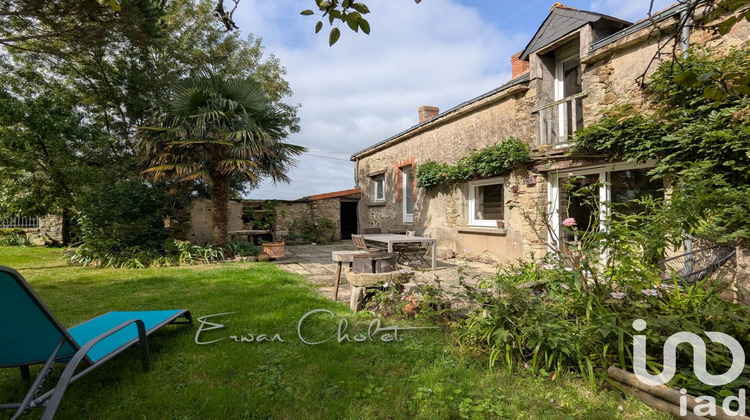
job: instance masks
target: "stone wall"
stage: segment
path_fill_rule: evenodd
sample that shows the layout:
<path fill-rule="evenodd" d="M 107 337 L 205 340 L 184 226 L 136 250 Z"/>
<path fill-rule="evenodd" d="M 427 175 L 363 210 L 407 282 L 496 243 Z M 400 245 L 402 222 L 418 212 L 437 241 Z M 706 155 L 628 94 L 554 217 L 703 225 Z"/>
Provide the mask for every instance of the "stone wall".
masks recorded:
<path fill-rule="evenodd" d="M 197 199 L 192 202 L 190 209 L 190 230 L 189 239 L 192 243 L 199 244 L 206 244 L 212 242 L 213 230 L 213 218 L 214 206 L 210 199 Z M 241 203 L 236 201 L 228 201 L 228 231 L 243 229 L 243 223 L 242 219 L 243 207 Z"/>
<path fill-rule="evenodd" d="M 335 226 L 334 231 L 334 240 L 341 240 L 341 217 L 340 210 L 341 206 L 339 198 L 330 198 L 328 199 L 314 200 L 311 205 L 312 216 L 314 222 L 320 219 L 324 218 L 334 222 Z"/>
<path fill-rule="evenodd" d="M 324 218 L 333 221 L 335 226 L 334 240 L 341 240 L 340 198 L 335 197 L 323 199 L 303 202 L 286 202 L 279 204 L 275 226 L 275 235 L 282 237 L 293 233 L 293 225 L 295 220 L 306 219 L 315 222 L 320 219 Z"/>
<path fill-rule="evenodd" d="M 31 228 L 23 229 L 26 233 L 30 242 L 34 245 L 39 246 L 43 246 L 51 240 L 59 243 L 63 243 L 63 217 L 59 215 L 48 215 L 39 218 L 39 223 L 37 228 Z"/>
<path fill-rule="evenodd" d="M 736 300 L 740 301 L 746 304 L 750 304 L 750 248 L 742 245 L 738 245 L 735 261 L 732 262 L 734 266 L 730 266 L 728 273 L 731 279 L 733 287 L 736 291 Z"/>
<path fill-rule="evenodd" d="M 309 202 L 300 202 L 298 203 L 281 203 L 277 209 L 277 214 L 275 224 L 275 235 L 282 237 L 290 234 L 294 220 L 307 217 L 312 218 L 311 206 Z"/>
<path fill-rule="evenodd" d="M 360 232 L 369 227 L 379 227 L 385 232 L 401 232 L 412 230 L 437 239 L 442 254 L 470 249 L 472 256 L 478 255 L 488 248 L 494 248 L 491 243 L 497 244 L 498 240 L 488 242 L 478 234 L 465 229 L 460 233 L 457 228 L 466 226 L 468 218 L 469 187 L 466 183 L 454 188 L 440 188 L 428 191 L 421 188 L 415 188 L 414 218 L 413 223 L 404 223 L 400 187 L 401 166 L 412 164 L 415 169 L 428 160 L 455 164 L 457 160 L 468 154 L 475 148 L 483 148 L 513 137 L 528 141 L 533 138 L 534 122 L 528 115 L 535 99 L 526 97 L 526 87 L 518 86 L 485 99 L 460 112 L 405 140 L 361 159 L 356 166 L 358 185 L 363 190 L 359 208 L 359 222 Z M 523 236 L 521 224 L 512 217 L 513 212 L 506 209 L 506 217 L 509 221 L 509 227 L 502 236 L 516 244 L 509 248 L 514 258 L 523 256 Z M 374 202 L 371 175 L 385 174 L 386 185 L 385 202 Z M 505 186 L 504 197 L 510 197 L 510 184 L 505 176 Z"/>

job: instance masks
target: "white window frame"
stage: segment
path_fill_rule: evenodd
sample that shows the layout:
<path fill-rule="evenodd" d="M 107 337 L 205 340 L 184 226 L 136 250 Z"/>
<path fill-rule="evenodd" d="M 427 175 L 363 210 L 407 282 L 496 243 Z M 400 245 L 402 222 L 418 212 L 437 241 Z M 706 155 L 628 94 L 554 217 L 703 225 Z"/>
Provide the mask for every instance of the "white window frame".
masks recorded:
<path fill-rule="evenodd" d="M 381 173 L 370 176 L 373 182 L 373 202 L 377 203 L 381 203 L 385 202 L 386 192 L 385 174 Z M 378 184 L 382 184 L 382 196 L 378 196 Z"/>
<path fill-rule="evenodd" d="M 407 186 L 412 189 L 412 195 L 411 199 L 414 203 L 414 197 L 416 193 L 413 183 L 414 170 L 412 165 L 408 165 L 400 168 L 401 172 L 402 180 L 402 197 L 403 219 L 403 223 L 413 223 L 414 217 L 414 213 L 408 213 L 407 207 L 407 203 L 409 199 L 407 197 L 406 190 Z M 414 209 L 414 204 L 412 207 L 412 212 Z"/>
<path fill-rule="evenodd" d="M 555 53 L 555 69 L 554 92 L 554 100 L 556 101 L 565 99 L 564 94 L 564 63 L 573 59 L 578 59 L 580 67 L 580 55 L 579 48 L 576 44 L 575 48 L 572 46 Z M 565 132 L 565 125 L 567 122 L 566 103 L 561 103 L 557 105 L 558 109 L 558 135 Z M 565 142 L 557 145 L 556 148 L 560 148 L 567 147 L 569 143 Z"/>
<path fill-rule="evenodd" d="M 497 219 L 475 219 L 476 209 L 476 188 L 478 187 L 490 185 L 503 185 L 503 200 L 505 200 L 505 178 L 492 178 L 478 181 L 469 182 L 469 219 L 468 224 L 469 226 L 490 227 L 497 227 Z M 502 206 L 506 206 L 504 202 Z M 505 215 L 505 207 L 503 212 Z"/>
<path fill-rule="evenodd" d="M 642 164 L 620 163 L 603 165 L 564 171 L 556 173 L 551 173 L 548 178 L 548 206 L 549 224 L 552 232 L 548 233 L 548 250 L 552 252 L 555 238 L 552 233 L 555 232 L 559 240 L 560 236 L 560 195 L 559 178 L 565 178 L 571 175 L 575 176 L 584 175 L 599 175 L 599 182 L 604 183 L 599 190 L 600 231 L 606 229 L 604 222 L 611 213 L 611 207 L 610 203 L 611 197 L 610 173 L 618 171 L 644 169 L 653 168 L 656 163 L 655 159 Z"/>

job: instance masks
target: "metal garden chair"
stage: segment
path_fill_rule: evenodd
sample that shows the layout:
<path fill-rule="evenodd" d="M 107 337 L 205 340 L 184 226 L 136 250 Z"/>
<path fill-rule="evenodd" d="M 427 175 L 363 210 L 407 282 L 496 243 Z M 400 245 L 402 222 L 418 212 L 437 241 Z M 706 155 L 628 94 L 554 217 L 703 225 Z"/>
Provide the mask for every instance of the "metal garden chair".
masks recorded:
<path fill-rule="evenodd" d="M 736 254 L 735 248 L 727 245 L 718 245 L 696 250 L 660 261 L 658 264 L 663 273 L 662 280 L 672 281 L 675 277 L 684 285 L 691 285 L 710 276 Z"/>
<path fill-rule="evenodd" d="M 399 253 L 398 263 L 415 262 L 418 264 L 423 263 L 429 265 L 431 264 L 425 258 L 428 248 L 422 243 L 409 243 L 405 244 L 398 244 L 394 245 L 394 252 Z M 416 231 L 406 231 L 406 236 L 416 236 Z"/>
<path fill-rule="evenodd" d="M 33 408 L 44 408 L 42 419 L 48 420 L 53 418 L 65 391 L 70 384 L 132 346 L 137 345 L 141 351 L 141 358 L 144 368 L 149 368 L 150 364 L 147 335 L 168 324 L 192 324 L 192 314 L 186 310 L 110 312 L 69 329 L 64 328 L 19 273 L 8 267 L 0 266 L 0 368 L 20 367 L 22 377 L 30 379 L 29 365 L 44 364 L 21 403 L 0 404 L 0 408 L 17 410 L 11 419 L 16 419 Z M 63 362 L 67 365 L 53 388 L 42 394 L 44 385 L 56 362 Z M 84 367 L 76 374 L 80 365 Z"/>

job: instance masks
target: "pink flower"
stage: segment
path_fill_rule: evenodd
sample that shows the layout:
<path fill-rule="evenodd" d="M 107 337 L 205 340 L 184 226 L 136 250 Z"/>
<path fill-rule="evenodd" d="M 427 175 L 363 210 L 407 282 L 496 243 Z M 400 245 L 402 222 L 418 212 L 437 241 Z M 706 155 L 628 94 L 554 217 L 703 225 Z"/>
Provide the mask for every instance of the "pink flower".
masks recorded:
<path fill-rule="evenodd" d="M 567 284 L 563 283 L 561 283 L 561 287 L 566 290 L 570 290 L 570 288 Z"/>
<path fill-rule="evenodd" d="M 576 226 L 577 224 L 574 218 L 568 218 L 564 220 L 563 220 L 562 224 L 564 225 L 562 226 L 569 227 Z"/>
<path fill-rule="evenodd" d="M 646 295 L 649 296 L 658 296 L 659 294 L 659 292 L 657 290 L 653 289 L 642 289 L 641 292 Z"/>
<path fill-rule="evenodd" d="M 626 293 L 624 292 L 613 292 L 612 291 L 611 296 L 616 299 L 621 299 L 625 297 L 626 295 Z"/>

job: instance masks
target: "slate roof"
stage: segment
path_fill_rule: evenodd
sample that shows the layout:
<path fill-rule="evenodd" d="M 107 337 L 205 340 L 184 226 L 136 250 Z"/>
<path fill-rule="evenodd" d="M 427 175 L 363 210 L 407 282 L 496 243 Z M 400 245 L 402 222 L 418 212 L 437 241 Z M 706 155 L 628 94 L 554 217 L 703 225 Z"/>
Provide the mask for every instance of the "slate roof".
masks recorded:
<path fill-rule="evenodd" d="M 433 121 L 458 110 L 466 106 L 501 92 L 515 86 L 529 81 L 529 74 L 527 73 L 511 80 L 499 87 L 493 90 L 474 98 L 464 102 L 446 111 L 442 112 L 428 120 L 414 126 L 382 141 L 355 153 L 351 156 L 350 160 L 354 161 L 358 156 L 392 141 L 409 133 Z"/>
<path fill-rule="evenodd" d="M 676 3 L 671 6 L 648 17 L 640 20 L 631 26 L 625 28 L 607 37 L 592 43 L 590 51 L 592 51 L 612 43 L 642 29 L 658 23 L 671 17 L 679 14 L 686 10 L 688 5 L 680 3 Z"/>
<path fill-rule="evenodd" d="M 552 43 L 580 28 L 587 24 L 596 22 L 602 19 L 605 19 L 624 24 L 631 25 L 631 23 L 609 16 L 593 12 L 578 10 L 559 6 L 553 8 L 550 13 L 535 34 L 520 56 L 520 60 L 528 60 L 529 55 L 543 47 Z"/>

